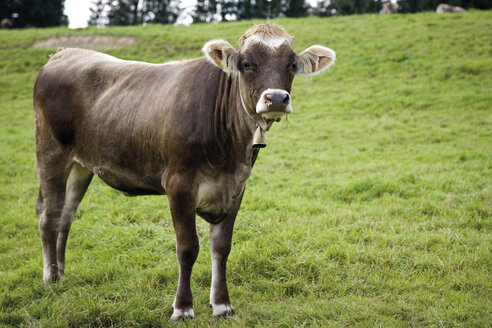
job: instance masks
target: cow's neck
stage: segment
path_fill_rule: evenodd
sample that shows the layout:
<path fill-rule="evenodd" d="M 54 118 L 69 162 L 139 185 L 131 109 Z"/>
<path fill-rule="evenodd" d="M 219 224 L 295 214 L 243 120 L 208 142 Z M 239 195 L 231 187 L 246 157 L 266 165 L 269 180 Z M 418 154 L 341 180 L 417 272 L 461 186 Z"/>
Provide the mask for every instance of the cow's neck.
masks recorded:
<path fill-rule="evenodd" d="M 252 144 L 253 135 L 257 125 L 253 118 L 245 111 L 240 98 L 240 93 L 239 76 L 226 74 L 221 71 L 219 87 L 219 91 L 217 95 L 214 118 L 218 144 L 223 151 L 227 152 L 228 161 L 234 162 L 234 165 L 245 163 L 251 164 L 253 151 Z"/>

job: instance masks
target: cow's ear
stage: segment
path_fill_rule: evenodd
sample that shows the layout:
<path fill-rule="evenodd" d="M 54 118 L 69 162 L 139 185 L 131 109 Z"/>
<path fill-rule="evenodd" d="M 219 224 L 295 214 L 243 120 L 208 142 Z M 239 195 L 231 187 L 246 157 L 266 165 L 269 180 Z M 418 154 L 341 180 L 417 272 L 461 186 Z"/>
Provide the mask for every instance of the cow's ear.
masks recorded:
<path fill-rule="evenodd" d="M 207 42 L 202 49 L 203 52 L 208 60 L 226 72 L 238 72 L 238 54 L 237 50 L 230 45 L 227 41 L 220 39 Z"/>
<path fill-rule="evenodd" d="M 317 45 L 313 45 L 305 50 L 298 54 L 297 59 L 297 65 L 298 67 L 297 74 L 308 75 L 312 75 L 317 74 L 327 69 L 332 66 L 335 62 L 336 57 L 336 53 L 331 49 L 321 46 Z"/>

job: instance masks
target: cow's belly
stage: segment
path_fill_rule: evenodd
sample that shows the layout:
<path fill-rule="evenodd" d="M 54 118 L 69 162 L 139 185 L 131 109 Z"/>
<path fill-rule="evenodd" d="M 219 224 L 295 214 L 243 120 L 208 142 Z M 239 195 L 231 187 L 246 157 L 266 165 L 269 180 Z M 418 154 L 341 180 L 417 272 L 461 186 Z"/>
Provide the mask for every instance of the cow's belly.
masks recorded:
<path fill-rule="evenodd" d="M 108 185 L 128 196 L 149 195 L 158 195 L 165 194 L 165 190 L 160 183 L 160 175 L 156 174 L 155 176 L 149 175 L 140 175 L 136 172 L 115 166 L 96 165 L 92 165 L 75 157 L 75 161 L 92 171 L 97 176 Z"/>

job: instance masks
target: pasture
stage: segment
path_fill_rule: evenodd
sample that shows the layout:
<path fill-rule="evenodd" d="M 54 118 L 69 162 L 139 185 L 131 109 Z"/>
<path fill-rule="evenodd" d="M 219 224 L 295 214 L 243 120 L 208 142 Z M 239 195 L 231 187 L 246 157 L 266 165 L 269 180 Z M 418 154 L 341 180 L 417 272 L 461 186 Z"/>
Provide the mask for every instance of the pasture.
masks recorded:
<path fill-rule="evenodd" d="M 236 224 L 228 267 L 229 292 L 237 315 L 227 319 L 215 319 L 208 305 L 211 272 L 207 223 L 197 217 L 201 250 L 191 278 L 196 319 L 178 324 L 188 327 L 490 327 L 492 322 L 491 234 L 492 222 L 492 11 L 472 11 L 462 14 L 368 15 L 332 18 L 274 19 L 296 37 L 296 52 L 312 44 L 321 44 L 337 51 L 337 62 L 329 72 L 308 79 L 296 77 L 292 93 L 294 113 L 271 129 L 266 135 L 268 147 L 261 151 L 250 178 Z M 175 326 L 169 322 L 178 273 L 172 224 L 166 196 L 127 198 L 95 178 L 76 215 L 67 246 L 66 280 L 52 286 L 43 286 L 41 243 L 34 208 L 38 190 L 35 166 L 35 145 L 31 89 L 38 71 L 54 50 L 30 48 L 34 42 L 56 36 L 79 35 L 135 36 L 136 45 L 104 51 L 124 59 L 158 62 L 202 56 L 200 49 L 209 39 L 224 38 L 236 47 L 239 36 L 257 20 L 233 23 L 184 26 L 154 26 L 75 30 L 56 28 L 0 31 L 0 327 L 146 327 Z"/>

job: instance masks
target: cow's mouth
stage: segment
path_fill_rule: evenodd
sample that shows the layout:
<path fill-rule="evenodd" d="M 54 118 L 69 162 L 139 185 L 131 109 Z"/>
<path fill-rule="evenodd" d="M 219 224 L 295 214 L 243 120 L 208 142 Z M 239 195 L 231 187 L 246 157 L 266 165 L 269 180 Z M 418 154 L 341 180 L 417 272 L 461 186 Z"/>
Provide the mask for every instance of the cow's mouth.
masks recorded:
<path fill-rule="evenodd" d="M 289 112 L 283 111 L 269 111 L 261 113 L 263 118 L 264 118 L 267 120 L 274 120 L 279 121 L 283 115 L 287 114 Z"/>

